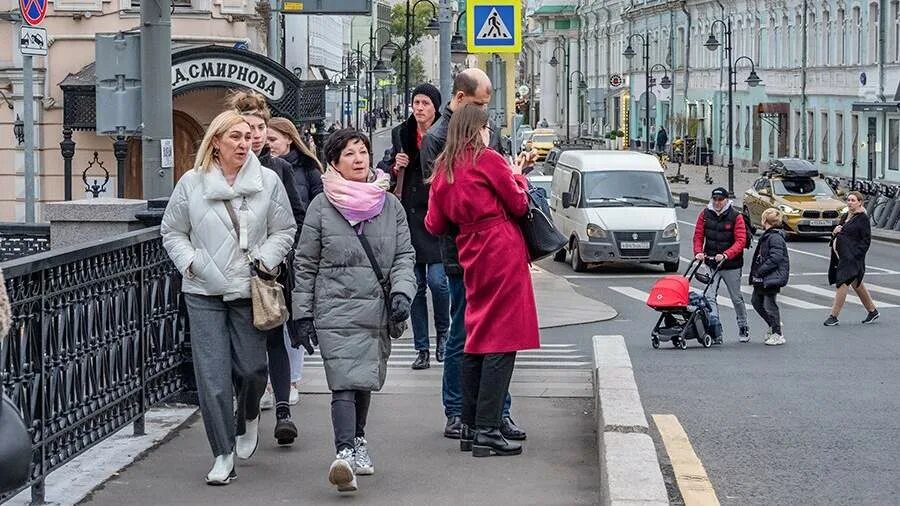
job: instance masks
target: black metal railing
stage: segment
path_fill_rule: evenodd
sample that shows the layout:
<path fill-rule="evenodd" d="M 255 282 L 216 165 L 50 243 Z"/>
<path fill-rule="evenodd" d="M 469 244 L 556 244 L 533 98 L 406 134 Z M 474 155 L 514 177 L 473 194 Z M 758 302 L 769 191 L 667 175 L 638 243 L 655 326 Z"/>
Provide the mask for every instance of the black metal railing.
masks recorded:
<path fill-rule="evenodd" d="M 2 262 L 50 250 L 50 224 L 30 224 L 1 222 L 0 227 L 0 262 Z"/>
<path fill-rule="evenodd" d="M 151 405 L 173 399 L 185 386 L 184 366 L 191 364 L 180 287 L 181 279 L 162 246 L 158 228 L 148 228 L 82 246 L 38 254 L 0 264 L 4 273 L 13 315 L 12 331 L 0 345 L 0 385 L 22 414 L 33 440 L 33 465 L 29 483 L 33 502 L 44 502 L 44 479 L 48 474 L 127 425 L 133 423 L 136 436 L 143 433 L 143 415 Z"/>

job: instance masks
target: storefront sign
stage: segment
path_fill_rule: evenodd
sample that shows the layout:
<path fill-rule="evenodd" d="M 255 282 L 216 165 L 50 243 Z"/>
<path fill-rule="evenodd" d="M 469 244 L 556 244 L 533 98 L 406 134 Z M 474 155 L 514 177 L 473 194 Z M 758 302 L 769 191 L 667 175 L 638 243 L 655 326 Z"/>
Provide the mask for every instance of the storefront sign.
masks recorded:
<path fill-rule="evenodd" d="M 173 92 L 185 86 L 206 83 L 229 83 L 239 85 L 260 93 L 273 101 L 279 101 L 283 97 L 285 88 L 282 81 L 270 73 L 257 66 L 240 61 L 221 58 L 201 58 L 173 64 L 171 77 Z"/>

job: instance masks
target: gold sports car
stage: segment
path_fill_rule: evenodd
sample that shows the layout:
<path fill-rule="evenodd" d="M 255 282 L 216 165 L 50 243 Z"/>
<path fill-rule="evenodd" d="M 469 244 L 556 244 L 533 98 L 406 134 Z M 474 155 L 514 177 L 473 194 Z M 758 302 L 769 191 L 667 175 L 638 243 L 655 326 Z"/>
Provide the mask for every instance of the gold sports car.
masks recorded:
<path fill-rule="evenodd" d="M 752 225 L 761 230 L 761 215 L 764 210 L 771 207 L 781 210 L 784 215 L 784 230 L 788 235 L 803 236 L 828 236 L 838 223 L 839 217 L 848 211 L 846 204 L 829 186 L 810 162 L 798 159 L 779 159 L 770 161 L 769 169 L 744 194 L 743 211 L 750 216 Z"/>

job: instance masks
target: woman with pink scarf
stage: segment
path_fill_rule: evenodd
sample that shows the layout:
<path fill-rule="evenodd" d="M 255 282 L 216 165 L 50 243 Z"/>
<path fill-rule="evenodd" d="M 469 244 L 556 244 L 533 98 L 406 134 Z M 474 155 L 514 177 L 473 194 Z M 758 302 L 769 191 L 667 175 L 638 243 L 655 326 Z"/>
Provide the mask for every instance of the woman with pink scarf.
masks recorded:
<path fill-rule="evenodd" d="M 379 170 L 372 171 L 369 139 L 358 130 L 345 129 L 333 132 L 325 142 L 324 152 L 328 166 L 322 178 L 324 190 L 308 207 L 295 258 L 296 284 L 293 295 L 293 315 L 302 337 L 319 348 L 323 358 L 328 386 L 333 393 L 331 409 L 337 455 L 329 469 L 329 480 L 341 493 L 358 490 L 357 475 L 374 475 L 374 465 L 368 449 L 365 431 L 372 391 L 379 391 L 384 384 L 391 347 L 388 325 L 404 322 L 409 317 L 410 303 L 417 289 L 414 271 L 415 256 L 404 209 L 398 199 L 388 191 L 390 176 Z"/>

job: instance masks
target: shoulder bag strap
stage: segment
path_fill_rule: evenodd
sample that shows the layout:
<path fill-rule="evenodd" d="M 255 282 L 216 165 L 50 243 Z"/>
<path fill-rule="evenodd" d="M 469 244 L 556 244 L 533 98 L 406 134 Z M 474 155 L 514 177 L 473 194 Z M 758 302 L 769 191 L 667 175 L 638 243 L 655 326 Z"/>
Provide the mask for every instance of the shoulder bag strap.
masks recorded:
<path fill-rule="evenodd" d="M 235 211 L 234 210 L 230 200 L 222 200 L 223 203 L 229 216 L 236 234 L 240 248 L 245 251 L 247 249 L 241 239 L 241 231 L 240 222 Z M 246 203 L 246 199 L 242 199 L 242 203 L 241 208 L 243 209 Z"/>
<path fill-rule="evenodd" d="M 357 236 L 367 256 L 372 268 L 374 271 L 384 294 L 386 304 L 390 303 L 389 295 L 387 286 L 387 282 L 375 256 L 370 244 L 364 234 L 359 230 L 357 230 Z"/>

